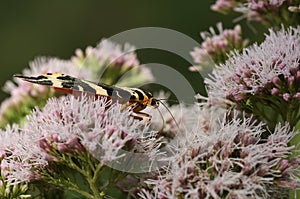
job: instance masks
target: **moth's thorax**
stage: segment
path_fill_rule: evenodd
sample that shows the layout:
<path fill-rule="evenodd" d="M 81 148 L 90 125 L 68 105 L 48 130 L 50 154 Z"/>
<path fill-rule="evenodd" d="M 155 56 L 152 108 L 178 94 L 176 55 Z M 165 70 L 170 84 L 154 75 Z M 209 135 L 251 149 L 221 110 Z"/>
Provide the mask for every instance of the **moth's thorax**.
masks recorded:
<path fill-rule="evenodd" d="M 131 93 L 130 101 L 132 104 L 134 103 L 139 105 L 142 110 L 148 106 L 153 108 L 157 108 L 159 104 L 158 102 L 153 96 L 150 92 L 145 91 L 141 89 L 135 88 L 129 88 L 129 89 Z"/>

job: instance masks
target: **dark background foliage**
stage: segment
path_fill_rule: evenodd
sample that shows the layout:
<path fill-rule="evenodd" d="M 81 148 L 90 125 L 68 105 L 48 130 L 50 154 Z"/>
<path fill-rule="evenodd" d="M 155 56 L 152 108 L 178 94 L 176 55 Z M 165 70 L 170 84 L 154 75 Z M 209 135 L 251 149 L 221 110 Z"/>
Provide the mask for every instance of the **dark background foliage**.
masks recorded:
<path fill-rule="evenodd" d="M 103 37 L 107 38 L 113 35 L 126 30 L 134 28 L 152 26 L 172 29 L 183 33 L 201 42 L 199 32 L 207 30 L 210 26 L 214 26 L 219 21 L 223 22 L 224 27 L 232 28 L 235 25 L 231 22 L 234 16 L 224 16 L 211 11 L 209 6 L 215 2 L 213 0 L 197 1 L 176 1 L 172 0 L 158 1 L 100 1 L 92 0 L 36 1 L 31 0 L 23 1 L 0 1 L 0 8 L 0 86 L 2 87 L 7 79 L 10 79 L 14 73 L 20 73 L 28 64 L 32 60 L 38 56 L 50 56 L 68 59 L 73 55 L 76 48 L 85 49 L 87 45 L 95 46 Z M 151 51 L 137 52 L 142 63 L 154 62 L 167 64 L 183 71 L 188 76 L 197 93 L 201 90 L 199 82 L 202 79 L 187 70 L 188 65 L 177 57 L 166 52 Z M 244 32 L 243 34 L 248 37 L 256 37 L 262 38 L 262 35 L 257 35 L 251 30 L 247 24 L 243 24 Z M 7 96 L 1 91 L 0 100 Z"/>

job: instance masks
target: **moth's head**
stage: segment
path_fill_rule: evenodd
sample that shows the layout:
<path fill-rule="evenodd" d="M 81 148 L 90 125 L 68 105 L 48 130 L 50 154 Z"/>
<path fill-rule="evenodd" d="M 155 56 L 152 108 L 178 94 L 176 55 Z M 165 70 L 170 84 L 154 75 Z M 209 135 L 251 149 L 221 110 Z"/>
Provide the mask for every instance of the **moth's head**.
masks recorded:
<path fill-rule="evenodd" d="M 159 101 L 157 99 L 153 98 L 152 97 L 149 101 L 148 106 L 152 107 L 153 108 L 158 108 L 159 104 Z"/>

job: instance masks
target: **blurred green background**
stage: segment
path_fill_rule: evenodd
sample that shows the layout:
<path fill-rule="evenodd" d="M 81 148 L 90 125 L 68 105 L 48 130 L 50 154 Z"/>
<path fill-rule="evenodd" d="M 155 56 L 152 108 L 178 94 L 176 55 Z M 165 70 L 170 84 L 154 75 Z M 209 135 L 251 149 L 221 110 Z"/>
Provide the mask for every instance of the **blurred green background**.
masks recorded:
<path fill-rule="evenodd" d="M 234 16 L 224 16 L 211 11 L 209 6 L 216 1 L 211 0 L 201 1 L 174 1 L 169 0 L 161 1 L 101 1 L 91 0 L 85 1 L 81 0 L 47 1 L 14 1 L 1 1 L 0 6 L 0 86 L 2 87 L 7 79 L 10 79 L 14 73 L 20 73 L 36 56 L 52 56 L 64 59 L 68 59 L 73 55 L 76 48 L 85 49 L 87 45 L 95 46 L 103 37 L 107 38 L 113 35 L 126 30 L 134 28 L 151 26 L 169 28 L 183 33 L 201 42 L 199 32 L 207 30 L 210 26 L 214 26 L 219 21 L 223 22 L 224 27 L 233 27 L 235 23 L 232 23 Z M 187 70 L 187 63 L 170 54 L 152 51 L 151 53 L 143 53 L 138 54 L 142 63 L 155 62 L 167 64 L 175 67 L 180 67 L 190 78 L 192 84 L 196 91 L 199 84 L 199 77 Z M 257 35 L 251 30 L 247 24 L 242 24 L 243 30 L 243 34 L 247 37 L 255 37 L 262 38 L 262 35 Z M 0 100 L 3 100 L 7 95 L 1 91 Z"/>

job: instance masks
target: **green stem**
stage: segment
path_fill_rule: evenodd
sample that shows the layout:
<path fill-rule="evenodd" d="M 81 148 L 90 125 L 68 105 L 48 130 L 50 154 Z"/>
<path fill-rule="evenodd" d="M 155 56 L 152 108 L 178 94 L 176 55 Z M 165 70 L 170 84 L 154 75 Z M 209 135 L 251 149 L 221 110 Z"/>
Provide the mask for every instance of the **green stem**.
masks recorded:
<path fill-rule="evenodd" d="M 89 199 L 94 199 L 94 196 L 87 192 L 81 189 L 75 184 L 67 180 L 63 179 L 60 178 L 60 179 L 53 177 L 46 172 L 44 174 L 45 177 L 44 180 L 45 181 L 50 184 L 54 185 L 55 187 L 59 187 L 63 189 L 66 189 L 74 191 Z"/>
<path fill-rule="evenodd" d="M 94 177 L 90 175 L 87 175 L 89 176 L 85 176 L 87 177 L 87 181 L 89 185 L 91 190 L 93 193 L 95 199 L 102 199 L 104 197 L 105 193 L 103 192 L 100 193 L 100 192 L 96 183 L 95 183 L 96 181 Z"/>
<path fill-rule="evenodd" d="M 96 167 L 95 171 L 94 172 L 93 181 L 96 182 L 100 173 L 103 169 L 104 168 L 102 164 L 99 163 Z"/>
<path fill-rule="evenodd" d="M 290 105 L 288 111 L 289 109 L 289 119 L 288 121 L 292 127 L 296 127 L 299 120 L 299 110 L 300 106 L 298 105 L 298 101 L 295 102 L 297 103 L 293 103 Z"/>
<path fill-rule="evenodd" d="M 113 178 L 111 178 L 112 180 L 111 179 L 107 185 L 104 190 L 106 190 L 111 187 L 111 186 L 116 184 L 116 183 L 122 179 L 124 179 L 128 174 L 124 172 L 122 173 L 124 174 L 119 173 L 119 171 L 115 171 L 117 172 L 117 176 Z"/>
<path fill-rule="evenodd" d="M 89 198 L 94 199 L 102 199 L 105 195 L 104 191 L 103 193 L 102 191 L 101 194 L 96 183 L 98 178 L 99 173 L 103 167 L 103 165 L 99 163 L 96 168 L 95 170 L 94 165 L 91 161 L 90 162 L 91 158 L 89 155 L 90 154 L 85 154 L 87 158 L 88 159 L 82 159 L 81 157 L 82 163 L 83 165 L 87 165 L 86 168 L 82 168 L 73 162 L 72 158 L 68 156 L 64 156 L 64 164 L 68 167 L 72 168 L 73 169 L 85 177 L 89 185 L 91 192 L 92 190 L 93 196 Z M 74 190 L 78 192 L 79 193 L 82 191 L 78 191 L 77 189 Z"/>
<path fill-rule="evenodd" d="M 63 159 L 68 160 L 64 162 L 63 162 L 65 166 L 69 167 L 80 173 L 82 175 L 86 177 L 86 173 L 85 170 L 83 170 L 75 164 L 70 156 L 67 156 L 63 155 Z"/>
<path fill-rule="evenodd" d="M 74 169 L 81 173 L 86 179 L 92 192 L 94 196 L 94 199 L 102 199 L 105 195 L 105 194 L 102 190 L 101 194 L 98 188 L 97 181 L 97 180 L 101 171 L 103 167 L 103 166 L 101 163 L 97 164 L 96 169 L 91 161 L 91 157 L 90 154 L 86 154 L 87 159 L 86 159 L 83 161 L 87 163 L 89 169 L 84 169 L 80 168 L 75 164 L 73 165 L 75 165 Z"/>

